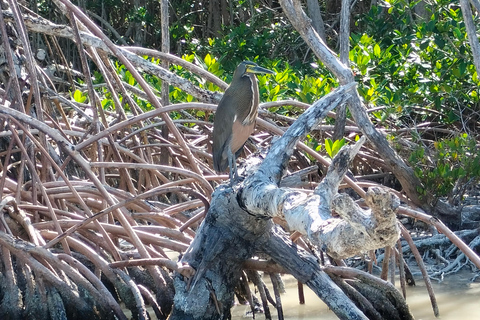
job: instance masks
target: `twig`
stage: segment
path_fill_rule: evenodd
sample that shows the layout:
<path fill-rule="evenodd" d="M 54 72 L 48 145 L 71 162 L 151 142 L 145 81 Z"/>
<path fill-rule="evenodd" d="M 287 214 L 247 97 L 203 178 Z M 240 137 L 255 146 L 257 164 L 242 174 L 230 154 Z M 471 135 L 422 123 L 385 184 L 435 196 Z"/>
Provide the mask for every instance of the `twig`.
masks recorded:
<path fill-rule="evenodd" d="M 435 317 L 439 317 L 439 311 L 435 295 L 429 277 L 422 259 L 410 235 L 406 229 L 403 225 L 399 223 L 399 224 L 401 230 L 402 236 L 409 244 L 413 254 L 422 273 L 423 278 L 426 285 L 427 291 L 428 291 L 432 306 Z"/>

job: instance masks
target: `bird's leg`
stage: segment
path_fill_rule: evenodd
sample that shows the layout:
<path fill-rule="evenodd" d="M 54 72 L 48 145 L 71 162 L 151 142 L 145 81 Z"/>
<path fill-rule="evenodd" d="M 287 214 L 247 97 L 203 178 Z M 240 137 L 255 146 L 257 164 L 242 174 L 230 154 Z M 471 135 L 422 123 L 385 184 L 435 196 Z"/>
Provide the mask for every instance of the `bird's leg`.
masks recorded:
<path fill-rule="evenodd" d="M 238 174 L 236 164 L 236 160 L 235 156 L 231 150 L 231 148 L 228 148 L 227 150 L 227 154 L 229 169 L 230 186 L 231 185 L 233 185 L 234 180 L 238 180 Z"/>

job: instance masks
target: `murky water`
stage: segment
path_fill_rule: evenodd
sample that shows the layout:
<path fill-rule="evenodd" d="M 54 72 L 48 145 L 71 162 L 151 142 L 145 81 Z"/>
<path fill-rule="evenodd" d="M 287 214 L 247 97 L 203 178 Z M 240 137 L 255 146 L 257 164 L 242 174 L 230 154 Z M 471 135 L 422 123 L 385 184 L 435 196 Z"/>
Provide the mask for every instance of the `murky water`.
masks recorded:
<path fill-rule="evenodd" d="M 480 282 L 469 283 L 472 273 L 447 277 L 442 283 L 438 283 L 432 282 L 440 311 L 440 319 L 445 320 L 453 320 L 464 319 L 471 320 L 480 319 Z M 284 315 L 285 319 L 295 320 L 320 319 L 324 320 L 338 319 L 333 312 L 329 311 L 325 304 L 305 285 L 305 306 L 298 303 L 297 283 L 295 279 L 291 278 L 284 278 L 287 293 L 282 295 L 282 302 Z M 422 280 L 416 278 L 417 286 L 413 287 L 407 287 L 407 302 L 414 317 L 418 320 L 432 320 L 436 319 L 431 308 L 430 300 Z M 251 319 L 251 315 L 245 315 L 246 311 L 250 311 L 248 306 L 235 306 L 232 312 L 232 319 L 238 320 L 243 319 Z M 276 320 L 276 310 L 270 306 L 270 310 L 272 314 L 272 318 Z M 263 314 L 256 314 L 256 319 L 265 319 Z"/>

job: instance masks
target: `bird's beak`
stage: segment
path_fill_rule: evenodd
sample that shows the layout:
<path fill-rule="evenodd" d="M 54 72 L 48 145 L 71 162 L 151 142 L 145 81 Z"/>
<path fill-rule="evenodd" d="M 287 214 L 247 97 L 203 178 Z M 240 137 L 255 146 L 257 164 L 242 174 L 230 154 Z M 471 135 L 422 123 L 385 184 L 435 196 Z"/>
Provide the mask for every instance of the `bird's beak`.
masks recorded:
<path fill-rule="evenodd" d="M 268 69 L 258 66 L 247 66 L 247 70 L 245 70 L 249 73 L 262 74 L 274 74 L 276 73 Z"/>

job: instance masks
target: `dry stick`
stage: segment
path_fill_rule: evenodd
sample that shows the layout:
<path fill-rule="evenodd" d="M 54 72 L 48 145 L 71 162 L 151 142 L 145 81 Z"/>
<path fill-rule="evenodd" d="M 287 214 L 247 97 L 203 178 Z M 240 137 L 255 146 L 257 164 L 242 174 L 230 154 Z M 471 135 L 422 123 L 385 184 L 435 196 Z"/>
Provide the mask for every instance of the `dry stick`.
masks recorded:
<path fill-rule="evenodd" d="M 135 195 L 137 191 L 133 184 L 132 180 L 133 180 L 129 172 L 126 168 L 122 167 L 120 167 L 120 179 L 126 182 L 127 186 L 129 192 Z M 122 157 L 117 147 L 116 148 L 116 143 L 111 135 L 110 135 L 106 138 L 108 138 L 109 145 L 113 154 L 113 156 L 115 163 L 122 163 L 123 161 Z M 100 158 L 99 157 L 99 162 L 102 162 Z M 103 172 L 102 168 L 101 167 L 101 172 Z"/>
<path fill-rule="evenodd" d="M 302 143 L 297 143 L 297 148 L 298 148 L 306 152 L 313 157 L 318 161 L 324 165 L 328 167 L 331 163 L 317 152 Z M 279 135 L 283 135 L 284 131 L 278 127 L 262 119 L 257 119 L 257 124 L 270 131 Z M 366 193 L 363 189 L 358 186 L 354 181 L 347 176 L 345 176 L 344 181 L 353 189 L 358 193 L 360 197 L 364 198 Z"/>
<path fill-rule="evenodd" d="M 164 209 L 163 213 L 167 215 L 173 216 L 177 214 L 178 213 L 183 212 L 194 209 L 199 207 L 202 203 L 200 200 L 187 200 L 189 201 L 181 202 L 183 203 L 174 204 Z"/>
<path fill-rule="evenodd" d="M 189 62 L 174 55 L 168 53 L 155 50 L 147 48 L 139 47 L 132 47 L 126 46 L 121 48 L 141 56 L 145 56 L 144 55 L 156 58 L 178 65 L 208 81 L 217 86 L 221 89 L 225 91 L 228 86 L 228 84 L 213 74 Z"/>
<path fill-rule="evenodd" d="M 49 47 L 51 56 L 54 57 L 59 56 L 62 64 L 64 65 L 62 66 L 67 66 L 69 65 L 63 51 L 60 47 L 58 40 L 55 35 L 51 35 L 51 37 L 54 47 L 56 51 L 55 55 L 50 47 L 48 39 L 46 35 L 47 34 L 44 34 L 45 42 L 48 46 Z M 75 86 L 71 70 L 72 69 L 68 68 L 66 73 L 68 78 L 69 83 L 72 88 L 75 87 Z M 58 68 L 58 64 L 56 62 L 55 64 L 56 68 Z"/>
<path fill-rule="evenodd" d="M 113 271 L 122 278 L 122 279 L 129 287 L 130 288 L 136 302 L 136 306 L 138 314 L 139 315 L 137 315 L 140 320 L 145 320 L 150 319 L 143 299 L 141 293 L 136 284 L 131 277 L 124 272 L 118 269 L 114 269 Z"/>
<path fill-rule="evenodd" d="M 15 20 L 16 29 L 23 46 L 23 52 L 25 64 L 32 81 L 30 81 L 30 94 L 27 103 L 27 110 L 30 105 L 32 95 L 35 99 L 35 114 L 39 121 L 44 121 L 43 116 L 44 107 L 40 92 L 39 83 L 37 80 L 40 76 L 37 72 L 37 66 L 29 43 L 29 39 L 22 15 L 18 5 L 18 1 L 8 0 L 9 4 Z M 41 161 L 42 165 L 39 171 L 42 178 L 47 176 L 48 165 L 42 157 Z M 39 135 L 43 145 L 47 145 L 45 134 L 40 133 Z M 36 160 L 33 154 L 31 154 L 31 160 L 33 164 Z M 16 77 L 17 73 L 16 71 L 10 76 Z M 8 50 L 9 46 L 4 49 Z M 28 152 L 24 155 L 28 156 Z M 38 180 L 39 184 L 42 180 Z M 34 196 L 36 192 L 34 188 Z"/>
<path fill-rule="evenodd" d="M 438 231 L 442 233 L 456 246 L 474 263 L 477 268 L 480 268 L 480 258 L 471 248 L 446 226 L 445 227 L 444 223 L 436 218 L 416 210 L 411 209 L 406 207 L 400 206 L 398 209 L 398 214 L 406 215 L 422 221 L 434 226 Z"/>
<path fill-rule="evenodd" d="M 146 244 L 152 244 L 178 252 L 182 252 L 185 251 L 190 243 L 189 239 L 187 240 L 178 235 L 173 234 L 173 232 L 163 232 L 157 229 L 152 231 L 151 227 L 135 227 L 134 229 L 141 240 Z M 128 234 L 126 232 L 121 226 L 108 223 L 102 224 L 106 231 L 115 236 L 119 238 L 127 238 Z M 62 228 L 68 228 L 76 225 L 82 222 L 81 220 L 61 220 L 59 223 Z M 50 221 L 46 222 L 41 222 L 34 225 L 38 230 L 53 229 L 53 222 Z M 85 229 L 99 230 L 95 226 L 86 225 Z M 49 238 L 53 239 L 48 232 Z M 160 235 L 152 234 L 154 233 L 158 233 Z M 103 241 L 103 237 L 99 239 Z M 56 237 L 59 234 L 55 234 Z"/>
<path fill-rule="evenodd" d="M 170 172 L 183 175 L 187 177 L 191 177 L 203 185 L 206 186 L 208 183 L 203 176 L 189 170 L 165 165 L 160 165 L 144 163 L 131 163 L 123 162 L 119 163 L 115 162 L 93 162 L 90 165 L 93 167 L 108 168 L 125 168 L 134 169 L 157 170 L 166 171 Z"/>
<path fill-rule="evenodd" d="M 21 92 L 20 86 L 16 74 L 17 74 L 10 49 L 9 38 L 5 36 L 2 37 L 4 45 L 5 51 L 5 55 L 7 59 L 9 67 L 11 77 L 10 78 L 13 83 L 13 87 L 15 94 L 16 100 L 18 104 L 18 108 L 21 112 L 25 113 L 25 107 L 23 103 L 23 98 Z M 7 35 L 6 27 L 4 19 L 2 14 L 0 14 L 1 33 L 4 35 Z M 20 177 L 18 182 L 21 182 L 23 178 L 24 161 L 22 161 L 20 167 Z M 17 190 L 16 199 L 20 201 L 20 183 L 17 183 Z M 18 14 L 13 17 L 18 21 Z M 34 189 L 32 194 L 36 194 L 36 189 Z M 6 176 L 6 170 L 3 175 Z M 29 45 L 26 42 L 25 45 Z M 9 94 L 6 91 L 5 94 Z M 7 106 L 6 102 L 4 106 Z M 24 156 L 22 153 L 22 159 Z M 25 49 L 30 49 L 29 47 Z M 36 79 L 36 77 L 33 78 Z M 37 82 L 33 81 L 35 83 Z"/>
<path fill-rule="evenodd" d="M 199 221 L 206 216 L 206 212 L 204 209 L 204 211 L 197 214 L 193 216 L 184 223 L 179 229 L 179 231 L 183 232 L 184 231 L 192 225 Z"/>
<path fill-rule="evenodd" d="M 169 22 L 169 17 L 168 0 L 160 0 L 161 39 L 161 51 L 167 53 L 170 51 L 170 45 Z M 161 88 L 161 97 L 162 105 L 170 105 L 169 94 L 169 89 L 170 85 L 167 81 L 162 81 Z M 160 155 L 160 164 L 168 165 L 169 163 L 171 151 L 168 151 L 169 149 L 162 147 Z M 161 129 L 161 135 L 163 138 L 168 140 L 169 132 L 168 126 L 163 126 Z M 163 60 L 160 65 L 163 69 L 169 70 L 169 65 L 168 61 Z"/>
<path fill-rule="evenodd" d="M 109 205 L 113 205 L 115 204 L 114 200 L 106 190 L 105 187 L 98 178 L 93 173 L 87 161 L 77 153 L 75 151 L 75 147 L 67 140 L 57 132 L 50 129 L 46 124 L 17 111 L 12 109 L 4 109 L 0 108 L 0 113 L 10 115 L 15 118 L 30 124 L 43 132 L 48 132 L 51 138 L 57 141 L 58 145 L 63 148 L 70 157 L 71 157 L 84 169 L 85 173 L 106 200 Z M 147 250 L 138 238 L 128 221 L 121 211 L 117 209 L 114 213 L 127 232 L 130 238 L 130 240 L 136 247 L 141 255 L 145 257 L 150 257 Z M 163 287 L 164 282 L 163 278 L 156 268 L 148 268 L 157 285 Z"/>
<path fill-rule="evenodd" d="M 309 108 L 311 105 L 300 101 L 292 100 L 281 100 L 277 101 L 273 101 L 261 103 L 259 106 L 259 114 L 262 115 L 266 114 L 274 117 L 275 113 L 271 113 L 267 111 L 265 111 L 265 109 L 278 107 L 285 106 L 291 106 L 300 108 L 305 110 Z M 328 117 L 336 119 L 336 113 L 330 110 L 327 114 Z M 349 126 L 357 127 L 356 123 L 350 119 L 346 119 Z"/>
<path fill-rule="evenodd" d="M 100 51 L 97 55 L 97 51 L 92 48 L 89 48 L 93 55 L 97 60 L 101 70 L 103 70 L 105 76 L 106 75 L 105 71 L 103 67 L 102 61 L 106 60 L 105 63 L 108 64 L 107 68 L 110 72 L 111 76 L 119 82 L 118 76 L 113 69 L 110 64 L 107 58 L 103 59 L 103 60 L 99 58 L 107 55 Z M 132 194 L 136 194 L 136 190 L 133 184 L 133 180 L 130 176 L 129 170 L 123 168 L 119 170 L 121 171 L 120 177 L 125 184 L 126 182 L 128 189 Z M 122 157 L 119 151 L 120 146 L 115 140 L 114 142 L 112 135 L 108 135 L 108 141 L 114 156 L 115 160 L 118 162 L 123 162 Z M 111 84 L 110 84 L 109 89 L 112 96 L 117 107 L 114 109 L 118 110 L 117 112 L 123 119 L 127 118 L 121 104 L 116 92 Z M 130 95 L 126 93 L 125 89 L 120 82 L 118 86 L 123 93 L 125 98 L 131 106 L 132 113 L 136 115 L 136 108 L 135 103 Z M 140 125 L 144 125 L 141 122 Z M 108 79 L 108 84 L 110 82 Z"/>
<path fill-rule="evenodd" d="M 103 216 L 120 208 L 124 207 L 128 204 L 132 202 L 137 201 L 141 199 L 165 193 L 176 192 L 186 192 L 192 195 L 199 197 L 203 201 L 205 205 L 206 211 L 208 211 L 209 205 L 208 201 L 204 197 L 198 193 L 190 189 L 180 187 L 170 188 L 157 187 L 156 188 L 132 198 L 125 200 L 115 204 L 84 220 L 81 223 L 77 224 L 66 231 L 62 234 L 58 235 L 55 239 L 49 242 L 49 244 L 53 242 L 54 244 L 71 234 L 80 228 Z"/>
<path fill-rule="evenodd" d="M 78 18 L 87 26 L 88 26 L 95 36 L 99 37 L 109 48 L 113 53 L 127 68 L 135 79 L 147 94 L 151 103 L 158 109 L 163 110 L 163 107 L 158 100 L 144 79 L 132 64 L 125 56 L 120 48 L 113 44 L 111 40 L 103 34 L 103 32 L 77 7 L 67 0 L 58 0 L 61 2 L 68 8 L 73 11 Z M 169 115 L 165 111 L 160 114 L 175 137 L 177 141 L 181 146 L 187 157 L 193 170 L 198 174 L 202 174 L 194 157 L 180 132 L 177 129 Z"/>
<path fill-rule="evenodd" d="M 248 280 L 247 275 L 244 270 L 242 270 L 241 277 L 240 281 L 242 282 L 245 289 L 250 308 L 252 314 L 252 318 L 255 319 L 255 304 L 254 297 L 251 292 Z"/>
<path fill-rule="evenodd" d="M 95 60 L 98 67 L 101 71 L 104 76 L 105 80 L 109 86 L 110 92 L 116 104 L 116 110 L 123 110 L 121 111 L 116 111 L 120 114 L 123 115 L 123 119 L 126 119 L 126 116 L 121 105 L 116 93 L 113 89 L 103 67 L 102 62 L 98 55 L 96 51 L 91 48 L 89 48 L 92 55 Z M 136 190 L 133 184 L 129 171 L 123 168 L 119 170 L 121 171 L 120 178 L 122 181 L 126 182 L 128 189 L 132 194 L 136 194 Z M 122 162 L 122 158 L 111 135 L 109 134 L 107 138 L 112 151 L 116 161 Z M 98 110 L 103 113 L 103 108 L 99 105 Z M 103 155 L 99 154 L 99 161 L 102 161 Z M 102 167 L 99 172 L 104 175 L 105 173 Z M 103 151 L 103 149 L 100 144 L 97 144 L 98 148 Z M 98 101 L 97 96 L 94 91 L 93 93 L 96 99 L 96 103 Z M 81 46 L 80 38 L 78 38 L 78 45 Z M 85 77 L 89 79 L 89 85 L 91 82 L 90 77 Z M 108 126 L 106 122 L 105 121 L 105 126 Z M 90 86 L 89 91 L 90 93 Z"/>
<path fill-rule="evenodd" d="M 89 145 L 94 141 L 98 140 L 105 137 L 111 133 L 115 132 L 140 121 L 158 116 L 161 112 L 161 110 L 156 109 L 128 119 L 110 127 L 101 132 L 97 135 L 91 137 L 80 143 L 75 147 L 78 151 Z M 178 111 L 184 109 L 199 109 L 212 111 L 216 110 L 216 105 L 200 103 L 182 103 L 164 107 L 165 112 L 169 112 Z M 278 127 L 258 117 L 257 122 L 259 126 L 275 134 L 283 135 L 284 131 Z M 296 146 L 305 151 L 323 164 L 329 166 L 330 162 L 310 148 L 301 143 Z M 363 198 L 365 194 L 365 191 L 359 187 L 349 178 L 345 176 L 345 181 Z M 286 101 L 278 101 L 278 105 L 284 105 Z M 287 104 L 292 104 L 292 101 L 287 101 Z M 207 195 L 214 191 L 212 190 Z"/>
<path fill-rule="evenodd" d="M 1 213 L 6 205 L 10 205 L 14 207 L 14 212 L 7 210 L 7 211 L 11 218 L 15 220 L 23 227 L 29 238 L 32 243 L 38 246 L 46 244 L 43 238 L 39 238 L 36 231 L 27 215 L 24 211 L 19 208 L 14 197 L 12 196 L 7 196 L 3 197 L 0 203 L 0 211 Z M 3 214 L 2 217 L 3 219 Z"/>
<path fill-rule="evenodd" d="M 395 285 L 395 281 L 396 265 L 395 260 L 396 262 L 396 257 L 395 259 L 396 253 L 395 247 L 391 247 L 390 262 L 389 261 L 390 267 L 390 282 L 394 285 Z"/>
<path fill-rule="evenodd" d="M 93 142 L 105 137 L 135 123 L 161 115 L 162 113 L 166 113 L 183 109 L 188 109 L 193 108 L 214 110 L 216 107 L 215 105 L 198 103 L 181 103 L 183 104 L 170 105 L 161 109 L 157 109 L 135 116 L 115 125 L 109 127 L 104 130 L 96 135 L 91 137 L 80 143 L 76 146 L 76 150 L 80 151 L 80 150 L 89 145 Z M 209 183 L 203 182 L 202 186 L 206 189 L 206 194 L 210 195 L 213 191 L 213 190 Z"/>
<path fill-rule="evenodd" d="M 107 54 L 103 51 L 90 47 L 90 48 L 94 55 L 102 66 L 101 70 L 106 75 L 107 71 L 110 76 L 105 79 L 110 90 L 116 106 L 116 111 L 121 119 L 128 119 L 123 109 L 123 105 L 119 100 L 117 93 L 113 87 L 113 83 L 119 89 L 124 98 L 126 99 L 124 103 L 128 103 L 131 107 L 132 113 L 136 115 L 141 112 L 141 110 L 128 92 L 127 92 L 125 87 L 112 65 Z M 153 159 L 149 148 L 137 152 L 141 155 L 135 156 L 142 160 L 138 162 L 146 162 L 153 163 Z M 142 176 L 152 182 L 154 187 L 155 187 L 161 184 L 158 182 L 157 175 L 163 183 L 169 180 L 160 173 L 155 173 L 155 176 Z M 142 133 L 141 136 L 144 144 L 148 144 L 148 139 L 146 135 Z M 140 141 L 134 137 L 133 142 L 137 147 L 141 146 Z M 118 142 L 114 145 L 120 150 L 125 149 L 120 146 L 120 142 Z M 138 181 L 138 189 L 140 190 L 142 175 Z M 139 123 L 139 127 L 144 127 L 143 121 Z M 111 77 L 114 79 L 112 84 L 109 79 Z M 106 70 L 103 70 L 103 66 L 105 66 Z M 127 181 L 127 183 L 132 183 L 131 181 Z M 99 61 L 103 61 L 103 64 Z"/>
<path fill-rule="evenodd" d="M 0 181 L 0 198 L 3 198 L 3 193 L 6 182 L 7 176 L 7 170 L 10 160 L 14 143 L 14 139 L 10 139 L 9 145 L 6 152 L 2 170 L 2 175 Z M 0 17 L 2 16 L 0 13 Z"/>
<path fill-rule="evenodd" d="M 114 262 L 108 265 L 112 268 L 121 268 L 137 266 L 156 265 L 162 266 L 167 268 L 173 271 L 177 271 L 177 263 L 169 259 L 163 258 L 150 258 L 148 259 L 132 259 Z"/>
<path fill-rule="evenodd" d="M 355 278 L 367 284 L 384 292 L 388 296 L 389 300 L 393 299 L 399 303 L 401 303 L 396 305 L 398 312 L 406 316 L 406 319 L 413 319 L 408 308 L 408 306 L 398 290 L 392 284 L 366 272 L 356 269 L 348 267 L 342 267 L 326 266 L 322 268 L 329 276 L 334 275 L 339 276 L 343 278 Z"/>
<path fill-rule="evenodd" d="M 55 225 L 56 231 L 60 233 L 62 230 L 59 224 L 58 225 L 58 220 L 53 210 L 53 208 L 45 189 L 40 184 L 39 186 L 32 186 L 32 189 L 37 189 L 37 187 L 40 189 L 44 201 L 49 210 L 50 216 L 53 221 Z M 40 178 L 38 174 L 34 165 L 29 157 L 26 157 L 26 164 L 29 168 L 33 179 L 40 182 Z M 27 152 L 24 146 L 21 142 L 17 131 L 14 127 L 11 127 L 12 135 L 13 138 L 17 144 L 22 153 L 27 154 Z M 69 254 L 71 254 L 71 252 L 67 242 L 62 241 L 62 245 L 65 251 Z M 16 123 L 16 120 L 12 118 L 11 120 Z"/>
<path fill-rule="evenodd" d="M 92 111 L 93 115 L 93 123 L 94 133 L 98 133 L 100 130 L 100 122 L 98 116 L 98 111 L 97 106 L 99 102 L 93 88 L 93 84 L 90 75 L 90 70 L 88 66 L 85 52 L 81 41 L 76 18 L 72 11 L 67 9 L 68 13 L 67 15 L 70 20 L 74 36 L 75 41 L 80 59 L 82 69 L 87 86 L 87 89 L 90 102 L 90 107 Z M 103 148 L 96 142 L 97 154 L 99 161 L 103 161 Z M 100 180 L 105 184 L 105 172 L 101 168 L 100 173 Z"/>
<path fill-rule="evenodd" d="M 161 308 L 156 299 L 153 295 L 149 289 L 142 285 L 138 284 L 137 286 L 139 290 L 143 297 L 147 299 L 149 305 L 151 306 L 155 313 L 158 319 L 166 318 L 166 317 L 161 310 Z"/>
<path fill-rule="evenodd" d="M 380 277 L 382 280 L 387 281 L 388 277 L 388 273 L 390 257 L 391 253 L 391 248 L 392 247 L 389 246 L 385 247 L 385 254 L 384 252 L 385 257 L 382 264 L 382 269 Z"/>
<path fill-rule="evenodd" d="M 270 311 L 268 304 L 267 297 L 264 285 L 264 283 L 261 278 L 258 272 L 256 271 L 249 270 L 248 273 L 251 280 L 256 286 L 260 294 L 264 311 L 265 318 L 266 320 L 270 320 L 272 319 Z"/>
<path fill-rule="evenodd" d="M 130 160 L 136 161 L 140 163 L 154 163 L 153 158 L 152 160 L 151 154 L 148 154 L 149 159 L 148 160 L 150 161 L 146 161 L 143 157 L 137 155 L 133 152 L 131 150 L 136 148 L 134 147 L 128 149 L 120 145 L 120 142 L 115 142 L 114 144 L 116 148 L 120 151 L 126 156 L 130 158 L 132 159 Z M 158 178 L 162 183 L 162 185 L 164 185 L 171 182 L 160 172 L 155 170 L 155 171 L 151 172 L 155 178 Z M 158 187 L 161 183 L 157 183 L 154 187 Z M 139 148 L 142 147 L 146 147 L 146 145 L 140 145 Z M 196 181 L 193 178 L 192 181 Z M 181 147 L 176 145 L 176 147 Z M 201 178 L 204 179 L 204 177 Z"/>
<path fill-rule="evenodd" d="M 405 273 L 403 256 L 402 251 L 402 247 L 400 239 L 397 242 L 397 248 L 395 251 L 395 253 L 399 267 L 399 271 L 400 283 L 402 291 L 403 296 L 406 300 L 406 280 Z"/>
<path fill-rule="evenodd" d="M 300 281 L 297 281 L 297 288 L 298 292 L 299 304 L 304 305 L 305 303 L 304 286 Z"/>
<path fill-rule="evenodd" d="M 103 27 L 109 30 L 117 39 L 122 45 L 128 45 L 128 43 L 126 41 L 117 31 L 109 22 L 102 17 L 96 14 L 96 13 L 89 10 L 87 10 L 88 15 L 92 16 L 96 19 L 100 21 L 102 26 Z"/>
<path fill-rule="evenodd" d="M 36 139 L 32 136 L 30 132 L 26 131 L 26 127 L 25 127 L 19 122 L 16 119 L 12 118 L 16 125 L 23 129 L 24 131 L 30 138 L 35 144 L 36 146 L 43 155 L 51 164 L 63 180 L 73 195 L 78 201 L 83 209 L 86 216 L 92 216 L 90 209 L 82 198 L 75 189 L 66 175 L 51 157 L 50 155 Z M 95 219 L 95 224 L 98 228 L 100 232 L 107 242 L 111 253 L 114 257 L 120 259 L 118 252 L 115 246 L 106 232 L 100 224 Z M 56 220 L 56 215 L 53 211 L 52 215 L 54 215 Z M 45 247 L 46 248 L 50 247 L 48 243 Z"/>
<path fill-rule="evenodd" d="M 114 284 L 115 284 L 116 275 L 114 274 L 113 269 L 110 268 L 108 262 L 100 255 L 90 247 L 80 240 L 73 237 L 70 237 L 66 239 L 71 247 L 77 252 L 78 252 L 84 256 L 103 272 L 106 277 Z M 51 231 L 41 231 L 45 238 L 49 239 L 53 239 L 56 235 L 56 233 Z M 66 222 L 65 220 L 61 222 Z"/>
<path fill-rule="evenodd" d="M 275 276 L 275 274 L 270 273 L 270 277 L 273 287 L 275 298 L 276 306 L 278 317 L 279 320 L 284 320 L 283 311 L 280 293 L 280 289 L 279 289 L 281 285 L 279 281 L 278 277 Z"/>
<path fill-rule="evenodd" d="M 477 73 L 480 73 L 480 44 L 476 32 L 476 27 L 472 18 L 472 13 L 469 0 L 460 0 L 461 11 L 463 16 L 469 42 L 472 52 L 474 63 Z"/>
<path fill-rule="evenodd" d="M 350 24 L 350 0 L 341 0 L 340 25 L 339 41 L 340 47 L 340 60 L 347 68 L 349 65 L 349 54 Z M 345 133 L 346 117 L 346 104 L 342 104 L 337 107 L 337 117 L 336 117 L 334 130 L 332 138 L 333 141 L 339 140 L 343 138 Z"/>
<path fill-rule="evenodd" d="M 115 106 L 115 110 L 119 119 L 127 119 L 123 105 L 118 96 L 118 94 L 114 87 L 114 83 L 120 91 L 124 98 L 128 99 L 128 100 L 131 105 L 131 97 L 127 92 L 120 79 L 117 73 L 114 71 L 107 54 L 102 51 L 92 47 L 88 47 L 91 51 L 92 58 L 95 58 L 98 67 L 100 71 L 103 76 L 108 89 L 110 92 Z M 135 108 L 132 105 L 132 114 L 136 112 Z"/>
<path fill-rule="evenodd" d="M 104 273 L 107 278 L 113 283 L 117 290 L 125 290 L 117 287 L 119 283 L 117 275 L 121 278 L 124 278 L 125 276 L 124 272 L 110 268 L 107 262 L 91 248 L 87 246 L 82 242 L 77 239 L 71 237 L 66 239 L 73 248 L 78 252 L 82 254 Z M 132 292 L 138 302 L 142 302 L 141 296 L 138 296 L 139 291 L 135 284 L 136 283 L 124 281 L 125 283 Z M 52 238 L 53 238 L 54 234 L 47 234 Z M 137 307 L 142 306 L 142 304 L 138 304 Z M 126 281 L 130 278 L 127 275 Z M 121 317 L 121 319 L 126 319 L 125 317 Z"/>
<path fill-rule="evenodd" d="M 155 246 L 172 250 L 181 253 L 188 249 L 189 244 L 184 243 L 155 235 L 135 228 L 135 230 L 138 236 L 143 242 L 146 245 L 151 244 Z M 118 238 L 123 238 L 128 240 L 128 233 L 120 226 L 107 223 L 103 227 L 110 233 Z M 79 221 L 62 220 L 60 223 L 61 226 L 66 227 L 70 227 Z M 39 228 L 46 229 L 50 229 L 52 224 L 51 222 L 37 223 L 36 226 Z M 41 232 L 50 238 L 48 239 L 52 239 L 58 235 L 56 233 L 53 237 L 49 232 L 45 232 Z M 101 243 L 98 243 L 97 245 L 104 247 Z M 87 231 L 83 229 L 77 232 Z M 100 237 L 99 240 L 104 241 Z M 93 230 L 95 228 L 89 227 Z M 165 257 L 163 254 L 160 256 Z"/>
<path fill-rule="evenodd" d="M 16 100 L 18 104 L 19 111 L 25 112 L 25 108 L 23 102 L 22 94 L 16 73 L 12 55 L 10 48 L 9 37 L 3 36 L 2 39 L 5 57 L 7 60 L 10 73 L 10 78 L 13 83 L 13 88 L 15 95 Z M 3 14 L 0 14 L 0 32 L 2 35 L 8 35 L 4 19 Z M 5 94 L 9 94 L 6 91 Z"/>
<path fill-rule="evenodd" d="M 101 193 L 109 205 L 113 205 L 115 204 L 114 200 L 106 190 L 104 186 L 98 178 L 91 171 L 90 167 L 86 160 L 77 153 L 74 152 L 75 148 L 69 141 L 65 139 L 55 131 L 51 131 L 49 127 L 44 123 L 18 112 L 18 111 L 11 109 L 4 109 L 0 108 L 0 113 L 11 115 L 20 120 L 28 123 L 40 130 L 44 132 L 49 132 L 50 136 L 55 139 L 60 146 L 84 169 L 87 176 L 93 183 Z M 130 240 L 136 247 L 141 255 L 145 257 L 150 257 L 146 249 L 135 233 L 128 221 L 121 211 L 117 208 L 114 212 L 120 222 L 127 232 L 130 238 Z M 164 285 L 164 280 L 156 268 L 150 268 L 150 272 L 159 287 Z"/>
<path fill-rule="evenodd" d="M 160 67 L 146 60 L 119 47 L 118 50 L 122 51 L 132 62 L 137 67 L 148 73 L 158 76 L 162 81 L 166 81 L 197 98 L 200 101 L 215 103 L 220 101 L 222 95 L 218 92 L 212 92 L 208 90 L 202 89 L 195 85 L 190 81 Z M 73 34 L 70 28 L 64 25 L 58 25 L 51 22 L 38 16 L 26 15 L 24 17 L 26 26 L 34 32 L 55 36 L 73 39 Z M 111 54 L 111 50 L 99 38 L 87 33 L 81 33 L 82 41 L 85 45 L 95 47 Z M 13 21 L 12 13 L 6 10 L 3 12 L 6 20 Z M 63 8 L 62 4 L 57 1 L 54 2 L 59 6 Z"/>
<path fill-rule="evenodd" d="M 18 304 L 19 296 L 20 291 L 16 283 L 17 283 L 15 277 L 15 273 L 12 261 L 11 252 L 6 246 L 2 245 L 0 249 L 1 255 L 1 259 L 3 263 L 3 268 L 2 273 L 6 279 L 5 283 L 6 285 L 6 289 L 12 293 L 13 293 L 12 298 L 16 299 L 15 303 Z M 5 234 L 6 228 L 2 225 L 0 228 L 0 233 Z"/>
<path fill-rule="evenodd" d="M 29 43 L 29 39 L 26 30 L 22 15 L 20 11 L 18 6 L 18 2 L 13 0 L 8 0 L 10 8 L 12 11 L 15 20 L 15 24 L 17 27 L 18 34 L 23 46 L 25 60 L 27 69 L 29 70 L 29 74 L 32 80 L 30 83 L 33 89 L 33 94 L 35 98 L 38 119 L 41 121 L 43 120 L 42 113 L 43 109 L 41 96 L 40 91 L 37 80 L 36 64 Z M 16 71 L 11 76 L 16 78 Z M 8 51 L 10 44 L 4 48 Z"/>
<path fill-rule="evenodd" d="M 403 225 L 404 224 L 399 223 L 402 235 L 409 245 L 414 256 L 420 269 L 428 291 L 431 302 L 435 317 L 439 317 L 439 311 L 435 295 L 432 287 L 431 282 L 425 267 L 423 260 L 408 231 Z"/>

